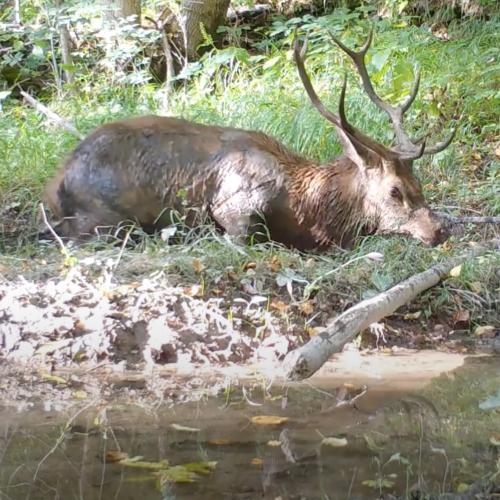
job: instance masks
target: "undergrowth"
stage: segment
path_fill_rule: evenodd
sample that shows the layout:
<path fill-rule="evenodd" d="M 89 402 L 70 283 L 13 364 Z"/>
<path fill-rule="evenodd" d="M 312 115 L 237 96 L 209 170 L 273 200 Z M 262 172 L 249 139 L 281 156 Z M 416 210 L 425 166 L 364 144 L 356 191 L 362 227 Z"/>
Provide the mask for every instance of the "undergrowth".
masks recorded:
<path fill-rule="evenodd" d="M 100 124 L 123 117 L 150 113 L 180 116 L 201 122 L 254 129 L 268 133 L 299 153 L 324 163 L 341 151 L 331 126 L 313 109 L 303 89 L 292 59 L 291 43 L 295 26 L 303 24 L 300 33 L 308 32 L 310 41 L 308 68 L 320 96 L 335 111 L 344 71 L 348 72 L 347 112 L 352 121 L 368 134 L 388 144 L 392 138 L 387 120 L 364 96 L 351 64 L 324 34 L 327 26 L 351 46 L 362 41 L 368 25 L 348 19 L 340 22 L 333 16 L 275 21 L 254 53 L 212 49 L 192 68 L 189 82 L 175 91 L 164 109 L 164 89 L 151 83 L 138 86 L 111 85 L 104 77 L 83 76 L 77 86 L 47 103 L 56 112 L 73 121 L 84 134 Z M 470 21 L 448 27 L 449 41 L 438 40 L 425 26 L 392 25 L 387 21 L 378 22 L 368 68 L 382 97 L 398 101 L 409 92 L 417 63 L 423 71 L 421 90 L 407 120 L 407 127 L 416 134 L 429 131 L 432 140 L 445 137 L 453 126 L 458 129 L 452 146 L 442 153 L 417 161 L 416 168 L 429 203 L 437 210 L 455 214 L 499 215 L 500 211 L 498 122 L 499 96 L 495 80 L 500 67 L 495 51 L 500 42 L 498 21 Z M 493 228 L 467 227 L 465 232 L 437 249 L 428 249 L 401 237 L 371 237 L 363 239 L 352 252 L 333 249 L 325 254 L 302 254 L 271 244 L 237 247 L 209 229 L 178 244 L 167 244 L 159 238 L 145 237 L 129 248 L 84 246 L 70 250 L 76 261 L 90 255 L 120 259 L 115 272 L 125 278 L 161 270 L 179 284 L 202 284 L 206 293 L 219 293 L 222 284 L 235 279 L 241 289 L 294 302 L 316 299 L 315 306 L 327 302 L 335 303 L 337 311 L 388 287 L 461 249 L 465 241 L 482 240 L 493 235 Z M 60 255 L 57 245 L 38 242 L 36 235 L 41 225 L 39 206 L 44 184 L 78 140 L 69 133 L 47 123 L 46 119 L 18 101 L 6 100 L 0 118 L 0 249 L 5 254 L 0 261 L 5 277 L 23 273 L 44 279 L 62 272 L 68 264 Z M 495 296 L 499 286 L 498 254 L 492 254 L 463 267 L 459 275 L 421 296 L 415 307 L 424 310 L 424 318 L 445 311 L 451 316 L 464 308 L 472 312 L 470 325 L 496 321 Z M 375 252 L 383 255 L 383 262 L 361 256 Z"/>

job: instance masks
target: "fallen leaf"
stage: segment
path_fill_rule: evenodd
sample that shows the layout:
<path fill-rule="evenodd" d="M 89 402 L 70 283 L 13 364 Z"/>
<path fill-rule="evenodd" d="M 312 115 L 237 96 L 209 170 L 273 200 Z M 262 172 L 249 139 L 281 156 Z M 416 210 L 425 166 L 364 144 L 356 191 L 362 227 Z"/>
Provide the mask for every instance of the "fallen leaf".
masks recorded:
<path fill-rule="evenodd" d="M 495 434 L 491 436 L 490 436 L 489 440 L 490 444 L 491 444 L 496 447 L 500 447 L 500 436 L 499 434 Z"/>
<path fill-rule="evenodd" d="M 235 441 L 227 439 L 222 438 L 218 439 L 208 440 L 208 444 L 218 446 L 223 446 L 235 444 Z"/>
<path fill-rule="evenodd" d="M 272 426 L 277 425 L 281 425 L 287 422 L 290 419 L 287 417 L 276 416 L 270 415 L 260 415 L 251 417 L 251 422 L 256 425 L 268 425 Z"/>
<path fill-rule="evenodd" d="M 404 317 L 405 320 L 413 320 L 417 319 L 421 316 L 422 312 L 421 310 L 414 312 L 405 314 Z"/>
<path fill-rule="evenodd" d="M 267 442 L 267 445 L 271 447 L 279 447 L 281 446 L 281 442 L 278 440 L 271 440 Z"/>
<path fill-rule="evenodd" d="M 195 258 L 192 261 L 192 266 L 194 270 L 197 274 L 200 274 L 205 268 L 205 267 L 201 261 L 199 259 Z"/>
<path fill-rule="evenodd" d="M 346 438 L 326 437 L 322 439 L 321 444 L 322 445 L 333 447 L 345 447 L 348 443 L 347 439 Z"/>
<path fill-rule="evenodd" d="M 468 323 L 470 319 L 470 312 L 467 310 L 459 310 L 458 312 L 457 310 L 453 316 L 453 320 L 455 324 L 460 323 Z"/>
<path fill-rule="evenodd" d="M 468 491 L 470 487 L 470 485 L 462 482 L 457 485 L 456 490 L 457 493 L 464 493 Z"/>
<path fill-rule="evenodd" d="M 35 354 L 40 354 L 42 355 L 51 353 L 56 351 L 67 346 L 71 343 L 72 339 L 60 339 L 62 340 L 48 342 L 38 347 Z"/>
<path fill-rule="evenodd" d="M 248 262 L 244 264 L 243 269 L 245 271 L 247 271 L 251 269 L 254 270 L 256 269 L 257 265 L 255 262 Z"/>
<path fill-rule="evenodd" d="M 42 373 L 41 375 L 41 379 L 45 381 L 53 383 L 59 385 L 65 385 L 69 382 L 67 380 L 59 376 L 54 375 L 46 373 Z"/>
<path fill-rule="evenodd" d="M 272 272 L 278 272 L 281 270 L 282 266 L 278 256 L 274 255 L 269 263 L 269 267 Z"/>
<path fill-rule="evenodd" d="M 128 454 L 119 450 L 109 450 L 105 455 L 105 462 L 108 463 L 115 463 L 129 458 Z"/>
<path fill-rule="evenodd" d="M 198 428 L 194 428 L 174 423 L 170 425 L 173 429 L 182 432 L 191 432 L 195 433 L 196 432 L 200 432 L 200 429 Z"/>
<path fill-rule="evenodd" d="M 497 146 L 495 149 L 495 154 L 497 158 L 500 158 L 500 146 Z"/>
<path fill-rule="evenodd" d="M 313 313 L 314 311 L 314 304 L 312 300 L 307 300 L 307 301 L 299 303 L 298 307 L 301 313 L 305 315 L 309 315 Z"/>
<path fill-rule="evenodd" d="M 195 482 L 198 478 L 197 474 L 193 472 L 187 470 L 181 466 L 176 466 L 167 468 L 161 470 L 156 474 L 161 484 L 170 483 L 172 482 L 177 483 L 191 483 Z"/>
<path fill-rule="evenodd" d="M 458 265 L 450 270 L 449 275 L 452 277 L 459 277 L 461 273 L 462 265 Z"/>
<path fill-rule="evenodd" d="M 203 287 L 199 285 L 193 285 L 183 289 L 184 294 L 190 297 L 199 297 L 203 296 Z"/>
<path fill-rule="evenodd" d="M 73 396 L 75 399 L 82 400 L 87 399 L 88 395 L 85 390 L 77 390 L 73 392 Z"/>
<path fill-rule="evenodd" d="M 126 457 L 118 462 L 119 464 L 127 467 L 143 469 L 157 471 L 169 468 L 169 463 L 166 459 L 156 462 L 144 461 Z"/>
<path fill-rule="evenodd" d="M 270 308 L 279 311 L 280 313 L 284 313 L 287 312 L 290 306 L 286 303 L 280 300 L 273 299 L 270 303 Z"/>
<path fill-rule="evenodd" d="M 260 458 L 253 458 L 250 463 L 254 466 L 262 466 L 263 464 L 263 460 Z"/>
<path fill-rule="evenodd" d="M 475 336 L 488 337 L 494 337 L 495 335 L 495 327 L 490 325 L 486 325 L 482 326 L 479 326 L 475 328 L 474 333 Z"/>

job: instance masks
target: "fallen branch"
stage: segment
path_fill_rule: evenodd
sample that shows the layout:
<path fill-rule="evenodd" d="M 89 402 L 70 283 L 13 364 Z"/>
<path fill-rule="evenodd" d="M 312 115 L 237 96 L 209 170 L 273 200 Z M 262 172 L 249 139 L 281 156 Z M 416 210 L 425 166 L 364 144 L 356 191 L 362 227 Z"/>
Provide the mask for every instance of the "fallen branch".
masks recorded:
<path fill-rule="evenodd" d="M 500 216 L 455 216 L 444 213 L 439 213 L 438 215 L 447 221 L 453 224 L 464 224 L 468 223 L 477 224 L 500 224 Z"/>
<path fill-rule="evenodd" d="M 79 138 L 80 140 L 85 137 L 69 122 L 51 110 L 27 93 L 21 90 L 20 92 L 29 105 L 30 105 L 39 112 L 43 114 L 53 122 L 59 126 L 60 126 Z"/>
<path fill-rule="evenodd" d="M 466 260 L 476 257 L 490 250 L 500 248 L 500 239 L 494 239 L 484 246 L 475 246 L 466 254 L 449 259 L 436 265 L 425 271 L 412 276 L 386 291 L 359 303 L 347 310 L 336 318 L 305 345 L 289 353 L 283 363 L 283 368 L 286 378 L 290 380 L 301 380 L 309 377 L 315 373 L 329 358 L 333 354 L 340 351 L 346 343 L 350 341 L 361 331 L 373 323 L 392 313 L 406 303 L 412 300 L 419 294 L 437 284 L 448 275 L 451 270 Z"/>

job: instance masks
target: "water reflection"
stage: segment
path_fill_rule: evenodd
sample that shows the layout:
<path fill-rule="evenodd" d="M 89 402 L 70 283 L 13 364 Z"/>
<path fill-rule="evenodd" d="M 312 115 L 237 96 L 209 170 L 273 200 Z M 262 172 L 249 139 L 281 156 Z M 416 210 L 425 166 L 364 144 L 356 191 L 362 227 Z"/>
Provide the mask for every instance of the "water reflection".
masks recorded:
<path fill-rule="evenodd" d="M 460 484 L 469 486 L 495 468 L 499 450 L 489 438 L 500 431 L 498 413 L 480 411 L 476 402 L 500 383 L 499 360 L 476 361 L 435 383 L 422 393 L 394 390 L 390 380 L 368 387 L 344 385 L 339 387 L 300 385 L 267 391 L 260 386 L 222 394 L 217 398 L 169 407 L 154 408 L 146 405 L 89 405 L 63 415 L 35 410 L 19 414 L 5 407 L 0 412 L 0 499 L 205 499 L 306 498 L 373 499 L 385 493 L 404 498 L 412 491 L 439 492 L 456 490 Z M 183 472 L 182 468 L 171 471 L 168 467 L 195 463 L 197 467 L 215 461 L 215 469 L 192 483 L 176 483 L 171 474 Z M 454 409 L 453 404 L 464 399 L 468 402 L 463 409 Z M 473 411 L 477 419 L 471 428 L 469 411 Z M 116 461 L 128 456 L 128 466 Z M 471 381 L 469 393 L 464 381 Z"/>

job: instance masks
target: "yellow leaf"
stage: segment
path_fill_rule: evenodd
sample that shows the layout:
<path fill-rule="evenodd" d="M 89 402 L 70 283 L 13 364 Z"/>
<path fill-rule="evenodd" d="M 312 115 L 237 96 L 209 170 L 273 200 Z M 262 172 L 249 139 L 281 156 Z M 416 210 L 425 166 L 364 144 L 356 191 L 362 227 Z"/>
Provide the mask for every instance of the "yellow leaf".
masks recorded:
<path fill-rule="evenodd" d="M 278 272 L 281 270 L 282 266 L 278 256 L 274 255 L 269 263 L 269 267 L 272 272 Z"/>
<path fill-rule="evenodd" d="M 253 458 L 251 461 L 251 465 L 256 466 L 262 466 L 263 464 L 263 460 L 259 458 Z"/>
<path fill-rule="evenodd" d="M 114 463 L 119 462 L 128 458 L 129 458 L 128 454 L 124 452 L 117 450 L 110 450 L 106 453 L 105 458 L 105 462 L 108 463 Z"/>
<path fill-rule="evenodd" d="M 335 447 L 342 447 L 347 446 L 348 442 L 346 438 L 326 437 L 322 440 L 321 444 L 326 446 Z"/>
<path fill-rule="evenodd" d="M 478 326 L 474 331 L 474 335 L 479 336 L 489 337 L 493 337 L 495 334 L 495 327 L 490 325 L 486 325 L 482 326 Z"/>
<path fill-rule="evenodd" d="M 205 269 L 205 267 L 201 261 L 199 259 L 195 258 L 194 258 L 192 262 L 192 266 L 196 273 L 199 274 Z"/>
<path fill-rule="evenodd" d="M 462 265 L 458 265 L 450 270 L 450 273 L 449 273 L 451 277 L 459 277 L 461 273 L 461 271 Z"/>
<path fill-rule="evenodd" d="M 41 379 L 45 381 L 60 385 L 65 385 L 67 384 L 67 380 L 61 377 L 54 375 L 53 375 L 46 373 L 42 373 L 41 375 Z"/>
<path fill-rule="evenodd" d="M 489 441 L 492 445 L 496 447 L 500 447 L 500 436 L 498 435 L 492 435 L 489 439 Z"/>
<path fill-rule="evenodd" d="M 169 482 L 182 483 L 190 483 L 195 482 L 198 478 L 197 474 L 186 469 L 181 465 L 178 466 L 170 467 L 161 470 L 157 473 L 160 484 L 171 483 Z"/>
<path fill-rule="evenodd" d="M 250 419 L 252 423 L 258 425 L 281 425 L 287 422 L 290 418 L 286 417 L 267 415 L 260 415 L 258 416 L 254 416 Z"/>
<path fill-rule="evenodd" d="M 279 447 L 281 446 L 281 442 L 278 440 L 271 440 L 267 442 L 267 445 L 271 447 Z"/>
<path fill-rule="evenodd" d="M 127 467 L 144 469 L 156 471 L 164 470 L 169 468 L 169 464 L 168 460 L 163 460 L 156 462 L 144 461 L 136 460 L 127 457 L 123 459 L 118 462 L 119 464 Z"/>
<path fill-rule="evenodd" d="M 82 400 L 87 399 L 88 395 L 87 395 L 86 391 L 82 390 L 77 390 L 73 392 L 73 396 L 75 399 Z"/>
<path fill-rule="evenodd" d="M 413 320 L 417 319 L 421 316 L 422 312 L 423 311 L 416 311 L 416 312 L 405 314 L 404 317 L 405 320 Z"/>
<path fill-rule="evenodd" d="M 178 424 L 174 423 L 170 425 L 173 429 L 182 432 L 200 432 L 200 429 L 198 428 L 194 428 L 185 426 Z"/>
<path fill-rule="evenodd" d="M 457 485 L 456 492 L 459 493 L 464 493 L 469 490 L 470 485 L 469 485 L 466 483 L 460 483 Z"/>

